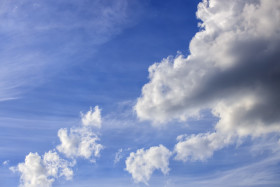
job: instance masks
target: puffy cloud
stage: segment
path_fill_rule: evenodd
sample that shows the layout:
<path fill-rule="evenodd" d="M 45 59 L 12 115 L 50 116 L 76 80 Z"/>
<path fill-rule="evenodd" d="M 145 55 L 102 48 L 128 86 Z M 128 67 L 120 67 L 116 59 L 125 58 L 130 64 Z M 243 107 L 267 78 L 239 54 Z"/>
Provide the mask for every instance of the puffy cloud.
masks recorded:
<path fill-rule="evenodd" d="M 261 118 L 265 116 L 264 112 L 270 112 L 264 110 L 262 114 L 258 114 L 255 110 L 259 110 L 256 106 L 260 104 L 261 100 L 253 96 L 246 95 L 240 96 L 238 102 L 229 100 L 227 101 L 218 102 L 212 110 L 214 115 L 219 117 L 220 119 L 216 125 L 215 128 L 216 131 L 212 133 L 202 133 L 197 135 L 185 136 L 183 135 L 178 138 L 179 142 L 175 145 L 176 159 L 184 161 L 191 160 L 204 160 L 212 156 L 214 151 L 221 149 L 225 146 L 232 144 L 246 136 L 250 135 L 255 137 L 263 135 L 268 133 L 275 132 L 280 132 L 280 127 L 279 122 L 273 121 L 269 124 L 265 120 Z M 261 115 L 263 116 L 258 116 L 256 115 Z"/>
<path fill-rule="evenodd" d="M 85 114 L 81 113 L 82 119 L 82 124 L 85 126 L 93 126 L 99 128 L 101 128 L 102 119 L 101 118 L 101 111 L 98 106 L 95 106 L 94 111 L 93 111 L 91 107 L 90 110 Z"/>
<path fill-rule="evenodd" d="M 64 128 L 59 130 L 58 132 L 58 136 L 61 142 L 61 144 L 57 146 L 57 150 L 62 153 L 64 153 L 67 157 L 71 158 L 82 157 L 87 159 L 91 159 L 92 163 L 96 160 L 94 158 L 99 156 L 100 150 L 104 147 L 96 142 L 100 139 L 99 138 L 90 128 L 81 127 L 83 128 L 71 128 L 69 132 L 68 131 L 68 130 Z"/>
<path fill-rule="evenodd" d="M 68 180 L 72 179 L 73 173 L 74 172 L 70 169 L 74 164 L 60 158 L 58 154 L 54 151 L 50 151 L 46 153 L 42 156 L 42 157 L 36 153 L 30 153 L 26 156 L 25 161 L 24 163 L 20 163 L 15 167 L 11 167 L 10 169 L 15 172 L 19 172 L 21 175 L 20 177 L 21 181 L 21 185 L 19 186 L 26 187 L 50 187 L 55 180 L 56 179 L 63 176 Z"/>
<path fill-rule="evenodd" d="M 96 106 L 94 111 L 93 112 L 91 108 L 84 116 L 82 113 L 82 126 L 81 126 L 74 128 L 70 128 L 69 132 L 66 128 L 59 129 L 58 134 L 61 144 L 57 146 L 57 150 L 62 153 L 63 153 L 69 158 L 83 157 L 84 158 L 89 159 L 93 162 L 95 162 L 95 157 L 98 157 L 103 146 L 96 142 L 100 140 L 99 139 L 98 135 L 94 132 L 92 127 L 96 127 L 100 128 L 101 126 L 101 114 L 100 110 L 98 106 Z"/>
<path fill-rule="evenodd" d="M 179 140 L 174 149 L 174 151 L 176 154 L 175 160 L 181 160 L 185 162 L 189 160 L 194 161 L 198 160 L 203 161 L 212 156 L 214 151 L 218 150 L 229 144 L 233 143 L 234 138 L 232 137 L 234 136 L 224 136 L 215 132 L 213 133 L 203 133 L 195 135 L 188 136 L 186 135 L 182 135 L 177 137 L 177 140 Z"/>
<path fill-rule="evenodd" d="M 209 133 L 194 135 L 179 141 L 175 148 L 178 154 L 176 158 L 182 160 L 203 160 L 212 155 L 213 151 L 220 149 L 230 143 L 228 137 L 234 138 L 248 136 L 259 136 L 267 133 L 280 132 L 280 62 L 280 0 L 234 0 L 230 1 L 216 0 L 203 0 L 198 6 L 197 16 L 201 21 L 201 31 L 197 32 L 191 41 L 189 48 L 190 54 L 186 57 L 182 54 L 164 59 L 159 63 L 153 64 L 149 69 L 150 82 L 142 87 L 142 95 L 138 99 L 134 109 L 141 120 L 152 120 L 156 126 L 172 120 L 180 120 L 184 121 L 191 117 L 199 117 L 201 110 L 210 109 L 213 115 L 220 119 L 215 127 L 215 133 Z"/>
<path fill-rule="evenodd" d="M 75 128 L 70 128 L 69 132 L 66 128 L 59 129 L 58 134 L 61 144 L 56 147 L 58 151 L 64 154 L 69 158 L 72 159 L 72 163 L 66 160 L 61 158 L 56 151 L 50 151 L 41 156 L 36 153 L 29 153 L 26 157 L 24 163 L 20 163 L 15 167 L 10 167 L 11 171 L 18 172 L 21 174 L 21 186 L 26 187 L 51 187 L 53 182 L 58 178 L 64 176 L 68 180 L 72 179 L 73 173 L 71 169 L 76 163 L 76 157 L 82 157 L 88 159 L 92 162 L 95 162 L 95 158 L 99 156 L 100 152 L 103 147 L 102 145 L 97 143 L 99 139 L 98 135 L 92 131 L 95 129 L 93 127 L 101 128 L 101 114 L 100 110 L 98 106 L 96 106 L 94 112 L 90 109 L 86 115 L 82 115 L 82 125 Z M 5 162 L 6 164 L 9 162 Z"/>
<path fill-rule="evenodd" d="M 130 173 L 131 173 L 133 178 L 135 182 L 142 182 L 146 184 L 148 184 L 148 182 L 152 174 L 156 169 L 160 169 L 162 173 L 167 174 L 169 171 L 169 158 L 170 158 L 172 154 L 167 148 L 162 145 L 152 147 L 146 150 L 142 149 L 137 150 L 136 153 L 132 152 L 128 158 L 126 160 L 126 170 Z"/>
<path fill-rule="evenodd" d="M 201 109 L 209 108 L 213 108 L 218 102 L 232 100 L 239 103 L 239 98 L 246 94 L 249 98 L 252 94 L 260 101 L 248 117 L 253 117 L 254 114 L 266 122 L 279 121 L 279 94 L 280 90 L 278 88 L 280 75 L 279 61 L 280 57 L 279 52 L 280 46 L 279 42 L 280 38 L 279 30 L 280 26 L 280 2 L 276 0 L 269 1 L 261 0 L 249 0 L 245 1 L 235 0 L 226 3 L 221 0 L 212 0 L 208 1 L 204 0 L 198 7 L 197 17 L 203 21 L 201 24 L 202 30 L 195 35 L 190 44 L 190 54 L 187 58 L 180 54 L 176 58 L 169 57 L 161 62 L 153 65 L 149 68 L 149 72 L 150 82 L 145 85 L 142 90 L 142 95 L 138 100 L 135 109 L 140 119 L 147 120 L 152 120 L 158 122 L 164 122 L 171 119 L 180 119 L 184 120 L 191 116 L 198 115 Z"/>

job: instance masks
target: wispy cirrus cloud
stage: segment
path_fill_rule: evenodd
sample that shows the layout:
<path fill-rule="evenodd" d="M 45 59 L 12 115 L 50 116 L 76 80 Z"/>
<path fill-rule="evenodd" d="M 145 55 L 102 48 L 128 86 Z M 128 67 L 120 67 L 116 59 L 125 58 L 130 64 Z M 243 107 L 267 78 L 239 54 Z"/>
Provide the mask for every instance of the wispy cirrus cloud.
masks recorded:
<path fill-rule="evenodd" d="M 119 33 L 125 28 L 134 22 L 132 21 L 137 13 L 131 11 L 131 8 L 139 9 L 137 1 L 129 1 L 125 0 L 117 1 L 78 1 L 39 1 L 31 0 L 17 1 L 12 1 L 5 0 L 1 2 L 0 11 L 0 18 L 1 22 L 0 27 L 1 38 L 0 53 L 0 101 L 17 98 L 21 93 L 34 86 L 43 82 L 53 74 L 58 73 L 61 68 L 76 64 L 94 53 L 99 45 L 106 42 L 113 36 Z"/>
<path fill-rule="evenodd" d="M 228 186 L 233 187 L 238 186 L 242 187 L 265 186 L 270 186 L 275 187 L 279 185 L 279 183 L 277 180 L 279 177 L 279 172 L 277 172 L 277 165 L 279 162 L 279 152 L 271 154 L 269 157 L 258 161 L 244 166 L 231 169 L 223 171 L 216 172 L 205 176 L 190 178 L 171 180 L 170 185 L 183 186 L 187 185 L 191 187 L 202 187 L 206 185 L 210 187 L 221 186 Z"/>

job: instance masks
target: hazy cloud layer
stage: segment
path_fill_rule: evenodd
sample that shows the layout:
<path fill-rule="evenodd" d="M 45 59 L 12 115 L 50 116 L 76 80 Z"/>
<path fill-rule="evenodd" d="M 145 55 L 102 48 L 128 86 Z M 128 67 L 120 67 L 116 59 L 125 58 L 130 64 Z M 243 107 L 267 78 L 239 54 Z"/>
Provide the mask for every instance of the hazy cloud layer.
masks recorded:
<path fill-rule="evenodd" d="M 175 57 L 168 57 L 161 62 L 150 66 L 149 71 L 150 82 L 145 85 L 135 107 L 138 117 L 142 120 L 152 120 L 156 126 L 175 119 L 184 121 L 191 117 L 199 117 L 201 109 L 211 109 L 213 115 L 220 119 L 215 128 L 216 133 L 210 133 L 194 135 L 179 141 L 175 148 L 178 154 L 176 158 L 182 160 L 203 160 L 212 155 L 213 151 L 231 143 L 227 137 L 259 136 L 267 133 L 280 131 L 280 91 L 279 87 L 280 83 L 280 1 L 276 0 L 235 0 L 231 1 L 215 0 L 205 0 L 198 5 L 197 17 L 202 21 L 200 25 L 201 29 L 192 39 L 189 46 L 190 54 L 186 57 L 180 53 Z M 208 150 L 203 153 L 202 149 Z"/>
<path fill-rule="evenodd" d="M 133 178 L 135 182 L 142 182 L 146 184 L 148 184 L 148 182 L 152 174 L 156 169 L 161 170 L 162 174 L 167 174 L 169 171 L 169 158 L 170 158 L 172 154 L 167 148 L 162 145 L 152 147 L 146 150 L 142 149 L 137 150 L 136 153 L 132 152 L 128 158 L 126 160 L 126 170 L 130 173 L 131 173 Z"/>

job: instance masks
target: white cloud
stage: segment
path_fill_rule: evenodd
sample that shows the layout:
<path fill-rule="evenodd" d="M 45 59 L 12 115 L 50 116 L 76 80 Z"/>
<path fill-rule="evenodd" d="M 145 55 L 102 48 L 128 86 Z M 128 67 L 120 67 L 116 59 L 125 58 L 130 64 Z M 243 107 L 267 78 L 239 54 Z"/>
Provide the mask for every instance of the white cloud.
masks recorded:
<path fill-rule="evenodd" d="M 188 136 L 186 135 L 182 135 L 177 138 L 179 141 L 175 146 L 174 151 L 176 154 L 175 160 L 181 160 L 185 162 L 189 160 L 192 161 L 198 161 L 196 160 L 204 161 L 208 158 L 212 156 L 214 151 L 218 150 L 229 144 L 233 143 L 233 137 L 231 136 L 224 136 L 215 132 L 213 133 L 207 133 Z"/>
<path fill-rule="evenodd" d="M 98 106 L 95 106 L 94 111 L 93 111 L 91 107 L 90 110 L 85 114 L 81 113 L 82 119 L 82 124 L 85 126 L 93 126 L 99 128 L 101 128 L 102 119 L 101 118 L 101 111 Z"/>
<path fill-rule="evenodd" d="M 280 132 L 280 96 L 280 72 L 279 64 L 280 56 L 280 0 L 234 0 L 230 1 L 216 0 L 204 0 L 198 6 L 197 17 L 202 21 L 201 25 L 202 29 L 192 39 L 189 46 L 190 54 L 186 57 L 182 54 L 164 59 L 159 63 L 150 66 L 149 73 L 150 82 L 142 87 L 142 95 L 138 98 L 135 110 L 140 120 L 152 120 L 155 126 L 173 120 L 180 120 L 184 121 L 192 117 L 199 117 L 202 109 L 211 109 L 213 115 L 220 119 L 215 127 L 215 133 L 193 135 L 179 142 L 175 147 L 178 154 L 176 158 L 182 160 L 203 160 L 212 155 L 214 151 L 232 143 L 231 138 L 241 138 L 247 136 L 259 136 L 269 133 Z"/>
<path fill-rule="evenodd" d="M 19 186 L 26 187 L 51 187 L 53 182 L 58 178 L 63 176 L 67 179 L 65 180 L 71 180 L 73 175 L 73 171 L 69 168 L 73 166 L 73 164 L 65 160 L 60 158 L 58 154 L 54 151 L 50 151 L 46 153 L 45 153 L 43 157 L 42 157 L 36 153 L 30 153 L 26 156 L 25 161 L 24 163 L 20 163 L 15 167 L 11 167 L 10 169 L 15 172 L 19 172 L 21 175 L 20 177 L 21 181 L 21 185 Z"/>
<path fill-rule="evenodd" d="M 95 158 L 99 156 L 100 152 L 103 147 L 101 144 L 97 143 L 99 139 L 98 135 L 93 131 L 92 127 L 96 127 L 100 128 L 101 126 L 101 116 L 100 109 L 96 105 L 94 113 L 91 108 L 90 111 L 88 111 L 86 115 L 82 115 L 82 119 L 83 125 L 76 128 L 70 128 L 69 132 L 66 128 L 59 129 L 58 134 L 61 144 L 57 146 L 57 150 L 62 153 L 63 153 L 69 158 L 83 157 L 84 158 L 89 159 L 93 162 L 95 162 Z"/>
<path fill-rule="evenodd" d="M 8 160 L 4 160 L 6 161 L 3 161 L 2 165 L 5 166 L 7 166 L 8 165 L 10 161 Z"/>
<path fill-rule="evenodd" d="M 87 159 L 91 159 L 91 161 L 95 161 L 94 157 L 98 157 L 100 152 L 103 147 L 102 145 L 97 143 L 98 140 L 99 142 L 99 137 L 89 128 L 82 127 L 80 128 L 71 128 L 69 132 L 69 134 L 67 129 L 60 129 L 58 132 L 58 136 L 61 142 L 61 144 L 57 146 L 57 150 L 62 153 L 64 153 L 67 157 L 71 158 L 82 157 Z"/>
<path fill-rule="evenodd" d="M 121 149 L 123 148 L 119 149 L 117 153 L 115 155 L 114 164 L 117 164 L 123 157 L 122 153 L 123 155 L 123 149 Z"/>
<path fill-rule="evenodd" d="M 169 170 L 169 158 L 170 158 L 172 154 L 167 148 L 162 145 L 152 147 L 146 150 L 142 149 L 137 150 L 136 153 L 132 152 L 128 158 L 126 160 L 126 170 L 130 173 L 131 173 L 133 178 L 135 182 L 142 182 L 146 184 L 148 184 L 148 182 L 154 170 L 159 169 L 164 174 L 168 174 Z"/>
<path fill-rule="evenodd" d="M 96 142 L 100 140 L 97 134 L 93 132 L 94 128 L 93 127 L 101 128 L 101 115 L 100 110 L 98 106 L 96 106 L 94 112 L 90 109 L 86 116 L 81 116 L 86 120 L 87 124 L 83 124 L 75 128 L 70 128 L 69 132 L 66 128 L 59 129 L 58 134 L 61 144 L 56 147 L 58 151 L 64 154 L 69 158 L 72 159 L 72 162 L 62 159 L 56 151 L 50 151 L 41 156 L 36 153 L 29 153 L 26 157 L 24 163 L 20 163 L 15 167 L 9 167 L 12 171 L 20 173 L 21 186 L 26 187 L 51 187 L 54 181 L 58 178 L 63 176 L 66 180 L 71 180 L 73 175 L 72 167 L 76 164 L 76 158 L 80 157 L 88 159 L 92 162 L 95 162 L 95 158 L 98 157 L 103 146 Z M 4 162 L 4 164 L 8 162 Z"/>
<path fill-rule="evenodd" d="M 180 119 L 184 120 L 189 117 L 199 114 L 199 110 L 213 107 L 221 100 L 227 100 L 231 99 L 238 102 L 240 96 L 253 94 L 260 97 L 262 104 L 271 104 L 269 99 L 277 99 L 272 96 L 268 98 L 269 94 L 279 91 L 272 87 L 273 80 L 278 83 L 277 75 L 279 74 L 277 63 L 279 58 L 278 51 L 280 37 L 279 30 L 280 23 L 278 15 L 280 11 L 278 7 L 280 1 L 243 1 L 235 0 L 225 3 L 221 0 L 210 0 L 199 4 L 197 15 L 202 21 L 203 30 L 197 33 L 190 43 L 190 54 L 187 58 L 180 54 L 176 58 L 169 57 L 161 62 L 153 65 L 149 68 L 149 72 L 150 82 L 145 85 L 142 90 L 142 95 L 138 100 L 135 109 L 139 118 L 145 120 L 152 120 L 156 122 L 165 122 L 171 119 Z"/>

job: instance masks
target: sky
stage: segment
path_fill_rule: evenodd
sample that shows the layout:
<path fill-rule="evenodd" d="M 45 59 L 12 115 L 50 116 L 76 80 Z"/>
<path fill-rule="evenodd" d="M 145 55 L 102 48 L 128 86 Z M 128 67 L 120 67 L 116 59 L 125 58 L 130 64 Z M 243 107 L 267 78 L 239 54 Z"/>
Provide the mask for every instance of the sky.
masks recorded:
<path fill-rule="evenodd" d="M 204 186 L 255 187 L 275 187 L 280 185 L 280 4 L 279 0 L 140 0 L 79 0 L 51 0 L 47 1 L 29 0 L 1 0 L 0 6 L 0 186 L 11 187 L 112 187 L 143 187 L 147 186 L 160 187 L 200 187 Z"/>

